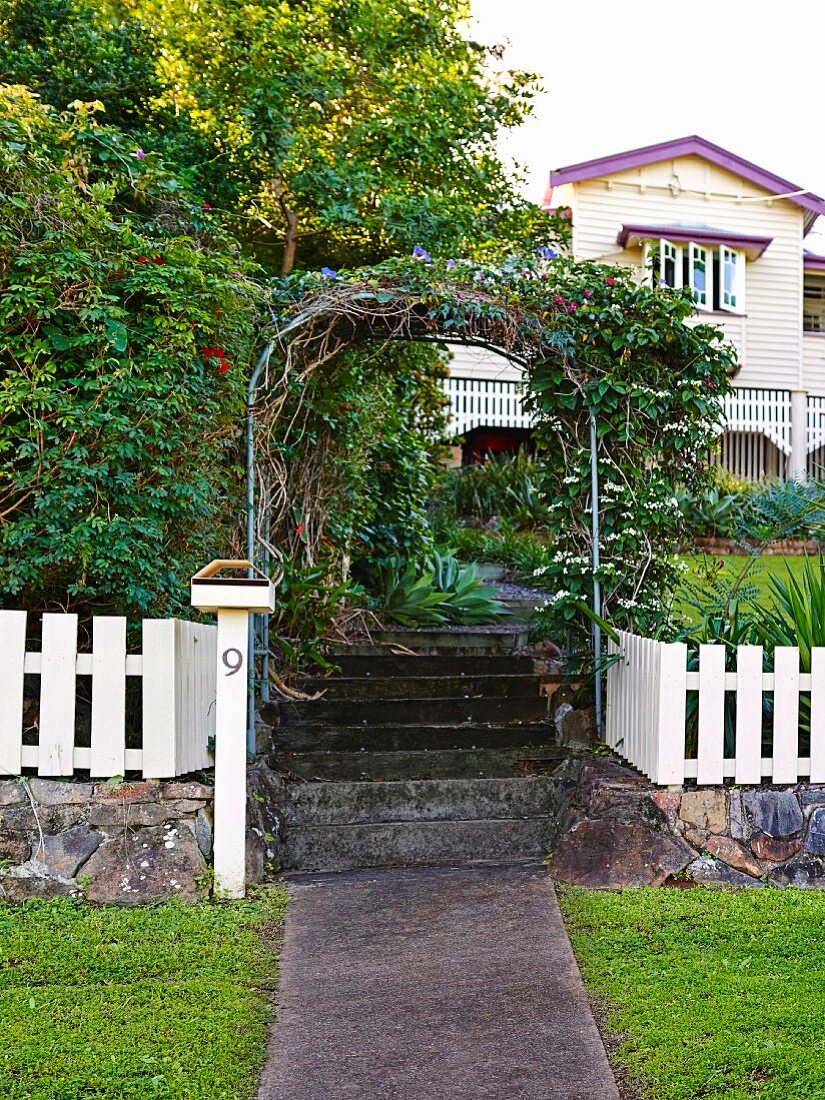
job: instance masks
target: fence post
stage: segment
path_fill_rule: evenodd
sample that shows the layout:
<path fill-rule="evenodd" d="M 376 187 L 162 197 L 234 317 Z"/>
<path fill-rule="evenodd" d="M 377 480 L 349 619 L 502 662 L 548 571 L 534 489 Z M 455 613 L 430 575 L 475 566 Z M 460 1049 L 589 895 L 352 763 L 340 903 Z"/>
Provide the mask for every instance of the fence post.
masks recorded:
<path fill-rule="evenodd" d="M 249 613 L 271 613 L 274 609 L 274 585 L 265 577 L 218 577 L 219 572 L 254 568 L 249 561 L 217 559 L 193 576 L 191 583 L 191 604 L 202 610 L 217 612 L 217 668 L 215 732 L 215 822 L 213 847 L 215 891 L 226 897 L 244 897 L 246 885 L 245 869 L 247 669 L 249 658 Z"/>

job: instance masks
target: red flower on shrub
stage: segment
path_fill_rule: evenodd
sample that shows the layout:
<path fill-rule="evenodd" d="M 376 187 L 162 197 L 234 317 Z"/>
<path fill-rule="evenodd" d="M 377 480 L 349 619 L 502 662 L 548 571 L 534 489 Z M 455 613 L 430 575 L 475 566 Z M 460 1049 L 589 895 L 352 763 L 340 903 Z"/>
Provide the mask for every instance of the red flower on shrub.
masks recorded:
<path fill-rule="evenodd" d="M 606 285 L 611 286 L 611 287 L 615 285 L 616 280 L 614 278 L 610 277 L 606 277 L 605 280 Z"/>
<path fill-rule="evenodd" d="M 207 358 L 225 359 L 225 352 L 219 348 L 206 347 L 206 348 L 201 349 L 201 354 Z"/>
<path fill-rule="evenodd" d="M 297 525 L 296 530 L 296 534 L 299 538 L 302 537 L 305 529 L 305 524 L 302 522 Z"/>
<path fill-rule="evenodd" d="M 153 257 L 152 262 L 158 265 L 165 265 L 167 261 L 162 256 Z"/>
<path fill-rule="evenodd" d="M 230 363 L 224 359 L 222 359 L 219 366 L 218 373 L 223 374 L 227 373 L 230 369 Z"/>
<path fill-rule="evenodd" d="M 139 256 L 136 262 L 139 263 L 145 263 L 149 262 L 149 258 L 144 256 Z"/>

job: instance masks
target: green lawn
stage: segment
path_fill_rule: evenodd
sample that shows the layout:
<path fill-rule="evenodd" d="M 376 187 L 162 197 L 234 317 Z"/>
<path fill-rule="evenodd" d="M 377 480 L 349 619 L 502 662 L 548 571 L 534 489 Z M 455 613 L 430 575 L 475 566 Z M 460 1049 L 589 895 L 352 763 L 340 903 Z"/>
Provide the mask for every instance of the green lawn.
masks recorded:
<path fill-rule="evenodd" d="M 272 1012 L 269 999 L 276 977 L 271 937 L 284 911 L 285 894 L 271 889 L 254 901 L 188 906 L 177 902 L 138 910 L 98 909 L 67 899 L 16 907 L 0 905 L 0 1096 L 5 1100 L 143 1100 L 148 1097 L 175 1100 L 238 1100 L 254 1096 Z"/>
<path fill-rule="evenodd" d="M 822 1007 L 825 1002 L 825 894 L 813 891 L 748 890 L 732 892 L 703 888 L 685 890 L 645 889 L 610 893 L 561 888 L 558 896 L 590 996 L 606 1011 L 606 1029 L 622 1040 L 615 1058 L 642 1086 L 639 1093 L 650 1100 L 789 1100 L 825 1097 L 825 1039 L 822 1028 Z"/>
<path fill-rule="evenodd" d="M 750 571 L 748 581 L 753 583 L 758 590 L 757 601 L 770 604 L 771 576 L 784 580 L 788 575 L 788 567 L 796 579 L 801 579 L 804 559 L 802 556 L 790 556 L 773 555 L 762 557 Z M 703 573 L 709 563 L 724 561 L 719 579 L 733 580 L 745 568 L 749 561 L 748 557 L 733 555 L 717 555 L 683 554 L 678 558 L 687 564 L 689 571 L 687 577 L 695 583 L 704 585 Z M 685 598 L 692 598 L 684 593 L 677 597 L 677 606 L 692 618 L 695 613 L 691 608 L 685 605 Z"/>

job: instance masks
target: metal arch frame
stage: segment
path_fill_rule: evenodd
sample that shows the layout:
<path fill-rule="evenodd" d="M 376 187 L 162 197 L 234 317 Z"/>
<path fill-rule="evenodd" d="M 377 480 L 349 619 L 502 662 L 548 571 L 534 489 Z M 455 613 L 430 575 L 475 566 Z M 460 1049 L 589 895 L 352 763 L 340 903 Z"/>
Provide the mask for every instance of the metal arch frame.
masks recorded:
<path fill-rule="evenodd" d="M 272 336 L 261 354 L 247 386 L 246 415 L 246 535 L 248 560 L 255 565 L 256 537 L 255 464 L 255 406 L 259 382 L 276 345 L 311 318 L 312 313 L 308 311 L 300 314 Z M 246 742 L 248 756 L 255 756 L 256 747 L 255 712 L 255 659 L 262 657 L 262 701 L 269 700 L 269 616 L 249 615 L 249 644 L 248 699 Z M 597 573 L 599 566 L 599 492 L 596 420 L 591 411 L 589 415 L 591 472 L 593 599 L 594 613 L 601 616 L 601 588 Z M 398 337 L 380 337 L 408 342 L 434 343 L 486 348 L 527 369 L 531 365 L 528 359 L 510 353 L 486 340 L 436 335 L 411 336 L 406 334 Z M 598 622 L 593 622 L 593 645 L 596 664 L 595 691 L 595 719 L 597 731 L 601 732 L 603 716 L 601 677 L 599 671 L 601 652 L 601 628 Z M 266 571 L 269 564 L 267 549 L 261 566 Z M 254 575 L 251 568 L 247 574 Z"/>

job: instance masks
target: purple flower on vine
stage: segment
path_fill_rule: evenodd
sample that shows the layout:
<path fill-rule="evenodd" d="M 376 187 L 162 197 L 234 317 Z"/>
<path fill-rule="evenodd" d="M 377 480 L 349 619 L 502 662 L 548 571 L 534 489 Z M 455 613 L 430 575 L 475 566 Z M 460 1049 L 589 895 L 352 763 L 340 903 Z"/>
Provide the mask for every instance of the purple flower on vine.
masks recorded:
<path fill-rule="evenodd" d="M 146 155 L 142 148 L 138 148 L 138 149 L 134 151 L 132 155 L 137 159 L 141 161 L 145 159 Z"/>
<path fill-rule="evenodd" d="M 334 280 L 338 278 L 338 275 L 336 271 L 328 267 L 325 266 L 321 268 L 320 274 L 323 278 L 329 280 Z"/>
<path fill-rule="evenodd" d="M 552 261 L 558 257 L 558 252 L 548 246 L 536 248 L 536 253 L 540 258 L 548 261 Z"/>
<path fill-rule="evenodd" d="M 426 263 L 431 263 L 431 257 L 424 248 L 417 244 L 413 249 L 411 257 L 417 260 L 421 260 Z"/>

